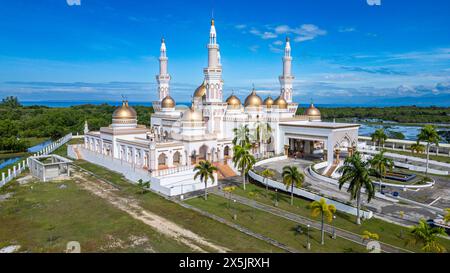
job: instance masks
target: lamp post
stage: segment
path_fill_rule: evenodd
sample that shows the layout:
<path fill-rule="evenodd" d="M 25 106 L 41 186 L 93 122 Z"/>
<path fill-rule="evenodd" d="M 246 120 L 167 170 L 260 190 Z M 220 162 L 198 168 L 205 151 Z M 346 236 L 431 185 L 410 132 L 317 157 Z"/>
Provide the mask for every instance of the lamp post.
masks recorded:
<path fill-rule="evenodd" d="M 332 239 L 336 239 L 336 230 L 334 220 L 335 222 L 336 217 L 337 216 L 333 215 L 332 230 Z"/>
<path fill-rule="evenodd" d="M 276 188 L 275 190 L 275 194 L 276 192 L 275 197 L 275 205 L 274 203 L 275 207 L 278 207 L 278 192 Z"/>
<path fill-rule="evenodd" d="M 310 226 L 308 223 L 307 228 L 307 250 L 310 250 L 311 248 L 310 241 L 309 236 L 310 238 L 309 234 L 309 230 Z"/>
<path fill-rule="evenodd" d="M 233 204 L 233 209 L 234 215 L 233 213 L 233 218 L 236 222 L 237 218 L 236 204 L 236 200 L 234 199 L 233 198 L 233 202 L 234 206 Z"/>

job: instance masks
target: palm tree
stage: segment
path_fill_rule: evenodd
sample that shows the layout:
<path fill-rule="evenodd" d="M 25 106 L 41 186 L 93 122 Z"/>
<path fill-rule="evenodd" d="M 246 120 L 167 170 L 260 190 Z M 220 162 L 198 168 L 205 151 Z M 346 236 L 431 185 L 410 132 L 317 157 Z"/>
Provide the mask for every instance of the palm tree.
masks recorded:
<path fill-rule="evenodd" d="M 301 185 L 304 181 L 304 174 L 300 172 L 296 166 L 284 166 L 282 172 L 283 182 L 286 186 L 286 189 L 290 189 L 288 188 L 291 187 L 291 205 L 293 205 L 293 191 L 294 187 L 300 187 Z"/>
<path fill-rule="evenodd" d="M 436 129 L 433 125 L 425 125 L 421 130 L 417 137 L 417 141 L 423 141 L 427 143 L 426 146 L 426 152 L 427 156 L 426 161 L 426 175 L 428 174 L 429 162 L 429 153 L 430 147 L 433 143 L 437 146 L 439 145 L 440 137 Z"/>
<path fill-rule="evenodd" d="M 273 178 L 275 174 L 276 173 L 272 170 L 267 168 L 266 170 L 265 168 L 265 170 L 261 172 L 261 174 L 264 178 L 264 179 L 266 182 L 266 198 L 268 194 L 268 178 Z"/>
<path fill-rule="evenodd" d="M 321 217 L 321 243 L 323 246 L 324 242 L 324 224 L 325 216 L 329 223 L 333 220 L 333 215 L 336 211 L 336 207 L 335 206 L 331 204 L 327 204 L 325 199 L 321 197 L 320 201 L 313 201 L 310 205 L 310 207 L 312 211 L 311 213 L 312 217 L 317 217 L 320 213 Z"/>
<path fill-rule="evenodd" d="M 387 136 L 383 128 L 379 128 L 381 129 L 377 129 L 373 134 L 372 132 L 371 139 L 372 137 L 372 142 L 376 142 L 380 150 L 382 148 L 380 147 L 384 144 L 388 137 Z"/>
<path fill-rule="evenodd" d="M 235 167 L 238 167 L 241 173 L 243 181 L 243 189 L 246 190 L 246 177 L 248 173 L 253 167 L 253 166 L 256 162 L 256 160 L 254 156 L 250 153 L 251 146 L 252 145 L 248 143 L 243 146 L 237 145 L 233 147 L 234 152 L 233 153 L 233 157 L 232 159 Z"/>
<path fill-rule="evenodd" d="M 362 160 L 361 156 L 359 152 L 355 152 L 352 156 L 346 158 L 343 165 L 337 171 L 342 174 L 339 180 L 339 189 L 341 189 L 345 183 L 350 183 L 347 192 L 351 193 L 350 194 L 350 200 L 356 199 L 357 205 L 357 218 L 356 222 L 359 226 L 361 223 L 360 215 L 361 199 L 361 191 L 363 187 L 365 188 L 369 203 L 374 196 L 375 192 L 374 187 L 369 175 L 368 167 L 369 163 Z"/>
<path fill-rule="evenodd" d="M 241 126 L 237 128 L 234 128 L 233 131 L 235 136 L 232 142 L 235 147 L 237 145 L 244 146 L 248 143 L 250 143 L 250 135 L 249 137 L 250 131 L 247 124 L 246 126 Z"/>
<path fill-rule="evenodd" d="M 423 145 L 418 142 L 416 144 L 412 144 L 410 147 L 411 152 L 413 155 L 416 151 L 417 154 L 419 154 L 423 153 L 425 149 L 424 145 Z"/>
<path fill-rule="evenodd" d="M 205 186 L 204 193 L 204 199 L 207 200 L 207 184 L 208 180 L 211 180 L 213 184 L 214 182 L 214 172 L 218 169 L 210 163 L 212 162 L 206 161 L 201 161 L 195 166 L 194 171 L 195 171 L 194 180 L 195 180 L 199 177 L 200 177 L 200 181 L 204 182 Z"/>
<path fill-rule="evenodd" d="M 450 208 L 446 208 L 445 211 L 446 211 L 446 215 L 444 216 L 444 220 L 446 223 L 450 222 Z"/>
<path fill-rule="evenodd" d="M 261 148 L 264 144 L 264 150 L 266 153 L 267 149 L 267 145 L 269 140 L 270 140 L 272 129 L 269 123 L 264 123 L 258 122 L 255 129 L 255 136 L 253 136 L 253 137 L 258 144 L 259 142 L 259 152 L 261 152 Z"/>
<path fill-rule="evenodd" d="M 150 189 L 150 183 L 149 181 L 145 182 L 141 179 L 139 179 L 137 183 L 138 185 L 142 190 L 143 191 L 140 193 L 144 194 L 148 189 L 149 187 Z"/>
<path fill-rule="evenodd" d="M 417 244 L 419 242 L 423 245 L 422 250 L 426 252 L 432 252 L 441 253 L 446 252 L 446 248 L 437 241 L 440 234 L 442 236 L 447 236 L 444 229 L 440 227 L 432 227 L 427 223 L 425 219 L 421 219 L 418 225 L 411 227 L 411 233 L 412 237 L 407 243 Z"/>
<path fill-rule="evenodd" d="M 381 192 L 383 180 L 387 172 L 387 170 L 391 170 L 394 166 L 394 164 L 393 160 L 384 156 L 385 151 L 380 151 L 380 153 L 379 153 L 372 158 L 369 162 L 371 166 L 381 178 L 380 183 L 380 192 Z"/>

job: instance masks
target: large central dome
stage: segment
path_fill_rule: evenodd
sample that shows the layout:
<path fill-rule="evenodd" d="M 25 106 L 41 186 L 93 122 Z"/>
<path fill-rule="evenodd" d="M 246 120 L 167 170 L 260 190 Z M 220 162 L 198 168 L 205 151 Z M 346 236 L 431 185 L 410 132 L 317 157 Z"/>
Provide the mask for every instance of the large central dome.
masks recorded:
<path fill-rule="evenodd" d="M 123 119 L 127 120 L 131 119 L 135 119 L 137 118 L 137 114 L 133 107 L 132 107 L 128 105 L 128 101 L 123 101 L 121 106 L 116 109 L 113 113 L 113 114 L 112 118 L 117 120 L 119 119 Z"/>
<path fill-rule="evenodd" d="M 247 97 L 245 101 L 245 107 L 260 107 L 263 103 L 263 102 L 260 96 L 257 95 L 255 89 L 253 89 L 252 93 L 248 96 Z"/>

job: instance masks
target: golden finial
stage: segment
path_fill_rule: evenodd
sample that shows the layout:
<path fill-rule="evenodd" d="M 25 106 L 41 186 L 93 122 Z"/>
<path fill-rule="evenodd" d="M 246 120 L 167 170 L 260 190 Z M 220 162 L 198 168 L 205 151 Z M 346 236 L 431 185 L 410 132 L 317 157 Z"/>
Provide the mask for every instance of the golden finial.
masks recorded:
<path fill-rule="evenodd" d="M 211 19 L 211 26 L 214 26 L 214 19 Z"/>

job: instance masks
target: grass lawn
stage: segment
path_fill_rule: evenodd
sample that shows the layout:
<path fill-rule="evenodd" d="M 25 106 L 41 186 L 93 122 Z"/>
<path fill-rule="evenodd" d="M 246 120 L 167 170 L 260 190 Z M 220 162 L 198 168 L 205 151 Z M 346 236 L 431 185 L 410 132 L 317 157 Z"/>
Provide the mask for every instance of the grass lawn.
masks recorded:
<path fill-rule="evenodd" d="M 80 144 L 84 143 L 84 139 L 82 138 L 72 138 L 71 140 L 54 151 L 53 154 L 56 154 L 65 157 L 67 157 L 67 146 L 69 145 L 76 144 Z"/>
<path fill-rule="evenodd" d="M 405 151 L 393 150 L 388 148 L 384 148 L 389 152 L 399 154 L 407 156 L 419 157 L 420 158 L 426 159 L 426 153 L 417 154 L 417 153 L 412 154 L 410 151 Z M 446 163 L 450 163 L 450 157 L 437 155 L 430 153 L 430 157 L 429 155 L 430 160 L 433 160 Z"/>
<path fill-rule="evenodd" d="M 68 180 L 63 182 L 34 182 L 24 185 L 12 182 L 0 190 L 0 194 L 12 193 L 14 195 L 6 200 L 0 202 L 0 248 L 10 245 L 21 245 L 20 252 L 63 252 L 68 241 L 80 241 L 82 252 L 179 252 L 190 252 L 191 249 L 180 243 L 157 232 L 101 199 L 82 189 L 72 181 Z M 58 188 L 63 184 L 68 187 L 64 189 Z"/>
<path fill-rule="evenodd" d="M 202 209 L 226 219 L 231 220 L 236 209 L 237 219 L 235 222 L 255 232 L 259 233 L 276 240 L 302 252 L 309 252 L 306 248 L 307 241 L 306 226 L 301 227 L 306 231 L 301 235 L 296 232 L 297 223 L 260 210 L 254 209 L 248 206 L 239 203 L 233 204 L 228 208 L 229 201 L 222 197 L 216 195 L 210 194 L 207 201 L 200 197 L 187 200 L 186 203 Z M 331 252 L 335 253 L 350 252 L 366 252 L 365 247 L 350 241 L 340 238 L 333 240 L 326 233 L 325 245 L 320 245 L 320 231 L 315 229 L 310 229 L 311 243 L 311 248 L 310 252 Z"/>
<path fill-rule="evenodd" d="M 125 196 L 131 196 L 139 201 L 142 207 L 167 219 L 206 238 L 213 243 L 226 247 L 234 252 L 282 252 L 282 250 L 265 242 L 247 235 L 241 232 L 191 210 L 187 209 L 152 192 L 148 192 L 140 195 L 141 189 L 125 180 L 121 174 L 113 172 L 104 168 L 79 159 L 74 163 L 94 173 L 98 176 L 113 183 L 121 188 L 120 193 Z"/>
<path fill-rule="evenodd" d="M 357 234 L 362 234 L 365 229 L 380 236 L 380 241 L 416 252 L 420 252 L 421 245 L 414 246 L 410 245 L 405 245 L 405 238 L 409 232 L 408 228 L 393 224 L 374 218 L 363 221 L 362 225 L 359 226 L 355 224 L 356 217 L 342 212 L 336 212 L 335 226 L 350 231 Z M 294 205 L 290 206 L 290 195 L 278 192 L 278 199 L 279 201 L 278 208 L 304 216 L 312 219 L 310 210 L 308 207 L 311 201 L 302 198 L 294 197 Z M 275 196 L 275 192 L 269 190 L 267 199 L 265 193 L 265 187 L 253 184 L 247 184 L 247 190 L 245 191 L 239 187 L 232 193 L 249 198 L 265 204 L 274 205 Z M 450 240 L 441 239 L 440 241 L 449 252 L 450 249 Z M 248 193 L 253 191 L 253 196 Z M 403 239 L 401 238 L 401 234 L 403 234 Z M 321 219 L 314 219 L 318 221 Z"/>

